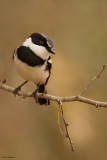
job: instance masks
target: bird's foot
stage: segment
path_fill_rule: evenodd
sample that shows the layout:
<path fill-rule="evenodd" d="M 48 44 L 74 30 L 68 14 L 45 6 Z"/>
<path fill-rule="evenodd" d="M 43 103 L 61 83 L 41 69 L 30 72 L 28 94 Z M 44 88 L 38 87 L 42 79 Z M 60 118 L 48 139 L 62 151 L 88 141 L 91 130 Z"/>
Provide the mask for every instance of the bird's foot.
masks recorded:
<path fill-rule="evenodd" d="M 15 88 L 13 92 L 13 93 L 15 97 L 17 93 L 18 95 L 18 93 L 21 89 L 20 85 L 19 87 Z"/>
<path fill-rule="evenodd" d="M 47 94 L 47 90 L 45 90 L 42 94 L 42 95 Z"/>
<path fill-rule="evenodd" d="M 47 105 L 50 105 L 50 101 L 51 100 L 47 99 Z M 47 90 L 45 90 L 42 94 L 42 95 L 47 94 Z"/>
<path fill-rule="evenodd" d="M 34 98 L 36 102 L 37 104 L 38 102 L 38 97 L 37 96 L 38 90 L 36 89 L 32 94 L 32 95 Z"/>
<path fill-rule="evenodd" d="M 13 92 L 13 93 L 15 97 L 17 93 L 18 94 L 19 90 L 20 91 L 22 86 L 24 85 L 29 81 L 25 81 L 25 82 L 21 84 L 21 85 L 16 88 L 15 88 Z"/>
<path fill-rule="evenodd" d="M 46 89 L 43 93 L 43 94 L 47 94 L 47 90 Z"/>

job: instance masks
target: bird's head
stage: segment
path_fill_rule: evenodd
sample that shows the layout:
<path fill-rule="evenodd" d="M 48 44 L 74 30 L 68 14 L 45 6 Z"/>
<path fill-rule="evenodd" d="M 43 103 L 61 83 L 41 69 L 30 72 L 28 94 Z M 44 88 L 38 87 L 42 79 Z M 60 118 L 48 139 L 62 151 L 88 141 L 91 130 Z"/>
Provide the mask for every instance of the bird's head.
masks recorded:
<path fill-rule="evenodd" d="M 42 33 L 34 33 L 26 39 L 22 45 L 28 47 L 37 55 L 44 59 L 47 59 L 51 53 L 54 54 L 55 54 L 54 47 L 54 42 L 46 35 Z"/>
<path fill-rule="evenodd" d="M 54 47 L 54 42 L 46 35 L 42 33 L 34 33 L 30 36 L 32 40 L 32 42 L 36 45 L 38 45 L 43 47 L 46 48 L 47 51 L 53 54 L 55 54 Z"/>

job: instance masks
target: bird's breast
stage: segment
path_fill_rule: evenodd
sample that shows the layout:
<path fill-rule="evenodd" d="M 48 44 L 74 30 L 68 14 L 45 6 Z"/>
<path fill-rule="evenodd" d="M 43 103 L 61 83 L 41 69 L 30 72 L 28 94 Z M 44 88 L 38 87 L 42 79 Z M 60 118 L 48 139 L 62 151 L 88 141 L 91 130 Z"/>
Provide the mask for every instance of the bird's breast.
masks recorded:
<path fill-rule="evenodd" d="M 49 76 L 49 72 L 50 71 L 46 70 L 46 62 L 42 65 L 41 66 L 37 66 L 33 67 L 29 66 L 25 63 L 24 63 L 17 58 L 17 56 L 15 56 L 14 60 L 16 68 L 19 74 L 23 79 L 34 82 L 37 84 L 40 83 L 40 84 L 44 84 L 46 81 L 46 80 Z"/>

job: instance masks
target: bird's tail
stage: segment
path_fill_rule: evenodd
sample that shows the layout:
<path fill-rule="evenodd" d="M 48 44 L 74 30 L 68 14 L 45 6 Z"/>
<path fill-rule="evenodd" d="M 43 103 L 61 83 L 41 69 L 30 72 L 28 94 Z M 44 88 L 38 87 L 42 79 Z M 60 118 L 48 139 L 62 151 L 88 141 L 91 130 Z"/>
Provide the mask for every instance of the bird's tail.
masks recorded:
<path fill-rule="evenodd" d="M 50 101 L 46 99 L 42 98 L 38 98 L 38 103 L 41 105 L 45 104 L 43 105 L 49 105 L 50 103 Z M 39 85 L 38 93 L 44 93 L 45 91 L 45 85 Z"/>

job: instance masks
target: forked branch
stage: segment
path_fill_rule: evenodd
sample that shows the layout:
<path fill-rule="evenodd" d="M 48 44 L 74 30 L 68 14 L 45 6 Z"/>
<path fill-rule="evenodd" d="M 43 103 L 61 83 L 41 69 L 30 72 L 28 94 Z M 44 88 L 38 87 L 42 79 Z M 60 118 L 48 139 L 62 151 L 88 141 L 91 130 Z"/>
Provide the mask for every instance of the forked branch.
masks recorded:
<path fill-rule="evenodd" d="M 68 102 L 77 101 L 93 105 L 99 107 L 97 106 L 102 107 L 107 107 L 107 102 L 98 101 L 91 99 L 89 99 L 79 95 L 73 96 L 64 97 L 60 97 L 52 95 L 39 93 L 36 95 L 40 98 L 43 98 L 58 102 L 59 102 L 59 100 L 62 102 Z M 0 89 L 2 89 L 13 94 L 15 88 L 9 86 L 5 84 L 4 85 L 4 80 L 2 81 L 0 81 Z M 22 98 L 32 97 L 32 92 L 28 92 L 20 91 L 16 94 L 19 96 L 24 97 Z"/>
<path fill-rule="evenodd" d="M 92 105 L 94 105 L 96 107 L 103 107 L 107 108 L 107 102 L 98 101 L 91 99 L 89 99 L 85 97 L 83 97 L 83 94 L 85 94 L 87 90 L 92 84 L 96 79 L 100 78 L 101 75 L 107 67 L 107 65 L 103 65 L 103 69 L 94 77 L 93 77 L 80 93 L 81 94 L 76 95 L 76 96 L 60 97 L 47 94 L 39 93 L 38 92 L 37 97 L 42 98 L 49 99 L 49 100 L 58 102 L 59 106 L 58 117 L 58 124 L 60 131 L 62 134 L 63 136 L 64 134 L 61 128 L 59 120 L 59 116 L 61 116 L 65 127 L 65 131 L 66 131 L 65 137 L 68 138 L 69 141 L 71 146 L 71 150 L 74 151 L 73 146 L 73 144 L 69 135 L 68 130 L 68 125 L 65 120 L 64 117 L 63 109 L 62 104 L 64 102 L 70 102 L 77 101 L 85 103 Z M 1 80 L 0 83 L 0 89 L 2 89 L 13 94 L 14 94 L 14 89 L 16 89 L 5 84 L 6 82 L 6 80 Z M 32 92 L 25 92 L 21 90 L 21 91 L 18 92 L 17 95 L 22 97 L 25 98 L 29 97 L 33 97 L 32 94 Z"/>

